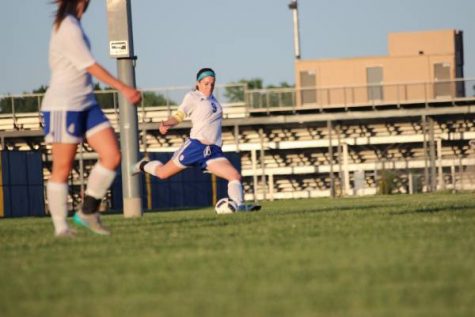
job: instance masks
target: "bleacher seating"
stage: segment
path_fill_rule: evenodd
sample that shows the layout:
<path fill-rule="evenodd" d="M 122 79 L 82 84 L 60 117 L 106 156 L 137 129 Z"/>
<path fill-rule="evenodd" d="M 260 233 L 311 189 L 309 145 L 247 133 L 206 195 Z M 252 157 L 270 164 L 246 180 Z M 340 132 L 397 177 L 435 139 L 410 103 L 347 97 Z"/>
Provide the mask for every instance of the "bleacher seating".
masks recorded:
<path fill-rule="evenodd" d="M 430 166 L 430 140 L 429 133 L 424 134 L 429 128 L 420 117 L 395 118 L 373 118 L 366 120 L 339 120 L 334 122 L 331 133 L 332 155 L 329 150 L 329 132 L 327 122 L 298 122 L 266 124 L 262 123 L 238 125 L 238 136 L 234 125 L 224 127 L 222 137 L 225 150 L 240 150 L 243 179 L 247 199 L 254 199 L 254 187 L 259 198 L 313 197 L 330 195 L 332 172 L 335 192 L 342 195 L 355 193 L 355 174 L 363 173 L 363 186 L 358 193 L 369 194 L 377 192 L 382 172 L 393 171 L 398 175 L 394 185 L 394 192 L 409 193 L 410 175 L 416 175 L 426 184 L 425 174 Z M 457 188 L 475 189 L 475 149 L 469 146 L 468 141 L 475 138 L 475 122 L 473 114 L 460 113 L 446 116 L 433 116 L 434 156 L 437 180 L 441 169 L 443 182 L 437 188 L 453 189 Z M 187 137 L 190 128 L 171 129 L 169 134 L 163 136 L 158 131 L 158 123 L 167 117 L 176 106 L 168 108 L 160 107 L 137 108 L 139 124 L 139 147 L 150 152 L 161 151 L 171 152 L 177 149 Z M 33 131 L 41 129 L 41 121 L 38 113 L 19 113 L 14 118 L 5 114 L 0 115 L 0 131 Z M 10 150 L 26 150 L 40 146 L 48 158 L 50 154 L 50 146 L 33 142 L 28 137 L 2 139 L 2 148 Z M 250 110 L 239 104 L 235 107 L 225 107 L 225 118 L 245 118 Z M 96 157 L 86 143 L 84 150 L 86 157 L 84 163 L 86 177 Z M 116 110 L 108 108 L 105 112 L 117 132 L 119 125 L 119 118 Z M 71 183 L 78 189 L 80 174 L 77 164 L 71 175 Z M 48 178 L 50 165 L 45 164 L 44 176 Z M 260 184 L 263 173 L 266 177 L 266 186 Z M 75 189 L 72 201 L 80 196 Z M 140 128 L 149 123 L 153 124 L 145 130 Z M 257 176 L 258 184 L 252 184 Z"/>

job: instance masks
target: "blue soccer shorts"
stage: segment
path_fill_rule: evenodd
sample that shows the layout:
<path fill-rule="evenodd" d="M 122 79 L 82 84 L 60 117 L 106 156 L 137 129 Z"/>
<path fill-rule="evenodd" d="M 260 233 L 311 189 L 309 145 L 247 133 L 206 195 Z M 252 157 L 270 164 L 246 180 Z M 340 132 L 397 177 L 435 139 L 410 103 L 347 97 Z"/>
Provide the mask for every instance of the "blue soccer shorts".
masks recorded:
<path fill-rule="evenodd" d="M 173 154 L 172 161 L 178 166 L 185 168 L 195 166 L 199 166 L 202 170 L 206 170 L 208 163 L 212 161 L 219 160 L 227 160 L 224 155 L 220 146 L 214 145 L 206 145 L 195 139 L 189 139 Z"/>
<path fill-rule="evenodd" d="M 99 105 L 95 105 L 81 111 L 68 111 L 64 110 L 54 111 L 42 111 L 45 140 L 46 143 L 63 143 L 76 144 L 81 143 L 84 137 L 88 137 L 101 130 L 112 126 Z"/>

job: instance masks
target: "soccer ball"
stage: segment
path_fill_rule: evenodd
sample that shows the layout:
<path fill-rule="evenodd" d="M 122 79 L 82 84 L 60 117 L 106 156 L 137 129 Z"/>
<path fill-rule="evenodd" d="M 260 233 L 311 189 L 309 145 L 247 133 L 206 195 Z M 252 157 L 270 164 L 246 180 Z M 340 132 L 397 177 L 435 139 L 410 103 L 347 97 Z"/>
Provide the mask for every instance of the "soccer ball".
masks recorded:
<path fill-rule="evenodd" d="M 217 214 L 230 214 L 236 212 L 238 208 L 237 204 L 233 201 L 228 198 L 222 198 L 217 202 L 215 206 L 215 210 Z"/>

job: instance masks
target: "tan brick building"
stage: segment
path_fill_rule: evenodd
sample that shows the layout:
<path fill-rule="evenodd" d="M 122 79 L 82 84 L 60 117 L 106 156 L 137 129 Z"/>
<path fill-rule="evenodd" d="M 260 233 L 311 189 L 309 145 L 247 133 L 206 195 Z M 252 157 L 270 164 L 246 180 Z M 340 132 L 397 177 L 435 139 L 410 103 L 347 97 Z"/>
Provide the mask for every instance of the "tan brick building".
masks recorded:
<path fill-rule="evenodd" d="M 296 60 L 295 65 L 297 96 L 297 105 L 315 105 L 328 106 L 345 104 L 352 105 L 362 105 L 374 103 L 387 103 L 416 102 L 429 99 L 451 98 L 464 96 L 463 84 L 454 82 L 458 78 L 463 78 L 463 32 L 455 30 L 440 30 L 436 31 L 390 33 L 388 37 L 388 56 L 376 56 L 352 58 L 316 60 Z"/>

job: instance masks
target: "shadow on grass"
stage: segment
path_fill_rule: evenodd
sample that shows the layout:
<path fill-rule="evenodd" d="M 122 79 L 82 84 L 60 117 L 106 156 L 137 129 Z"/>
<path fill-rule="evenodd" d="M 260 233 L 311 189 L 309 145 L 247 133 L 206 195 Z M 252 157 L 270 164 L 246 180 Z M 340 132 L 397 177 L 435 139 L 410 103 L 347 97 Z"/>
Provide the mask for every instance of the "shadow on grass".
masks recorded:
<path fill-rule="evenodd" d="M 389 215 L 405 215 L 423 213 L 427 213 L 452 212 L 463 212 L 467 210 L 475 210 L 475 205 L 466 205 L 464 206 L 441 206 L 427 207 L 417 208 L 413 210 L 402 211 L 396 212 L 389 212 Z"/>
<path fill-rule="evenodd" d="M 377 209 L 385 209 L 393 207 L 398 207 L 398 204 L 367 204 L 365 205 L 361 205 L 339 206 L 332 206 L 320 208 L 316 207 L 317 208 L 308 209 L 308 208 L 297 210 L 288 210 L 280 208 L 275 210 L 276 212 L 271 213 L 267 213 L 266 216 L 273 216 L 271 217 L 278 216 L 276 217 L 282 216 L 286 216 L 290 214 L 296 215 L 297 214 L 322 213 L 338 212 L 363 211 L 367 211 Z"/>

